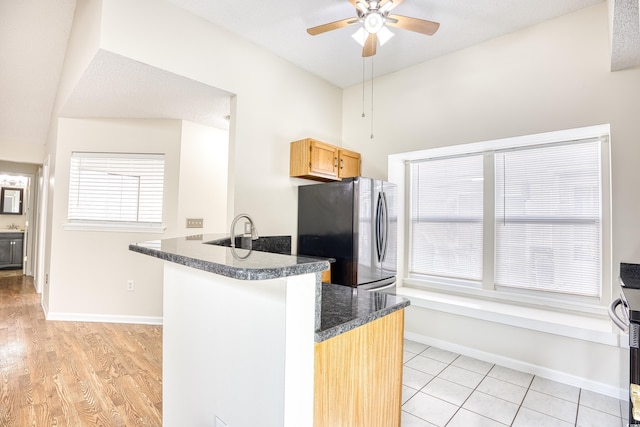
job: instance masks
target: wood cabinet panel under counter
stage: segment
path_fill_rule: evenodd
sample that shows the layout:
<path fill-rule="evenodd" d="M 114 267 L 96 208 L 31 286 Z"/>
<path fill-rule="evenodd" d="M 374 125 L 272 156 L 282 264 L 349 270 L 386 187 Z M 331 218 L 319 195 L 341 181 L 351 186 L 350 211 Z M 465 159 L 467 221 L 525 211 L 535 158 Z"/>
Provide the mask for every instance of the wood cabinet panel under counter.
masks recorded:
<path fill-rule="evenodd" d="M 357 427 L 399 427 L 401 418 L 402 374 L 404 318 L 404 310 L 400 310 L 315 345 L 314 427 L 352 426 Z"/>

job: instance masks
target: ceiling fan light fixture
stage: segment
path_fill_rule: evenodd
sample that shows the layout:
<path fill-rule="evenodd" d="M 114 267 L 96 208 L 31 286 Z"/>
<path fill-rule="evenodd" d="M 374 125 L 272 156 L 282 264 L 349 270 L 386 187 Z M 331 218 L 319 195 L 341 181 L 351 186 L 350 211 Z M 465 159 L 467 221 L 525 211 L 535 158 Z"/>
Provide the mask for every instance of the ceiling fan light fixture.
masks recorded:
<path fill-rule="evenodd" d="M 352 38 L 361 46 L 364 47 L 366 39 L 367 39 L 368 35 L 367 31 L 362 27 L 360 27 L 356 32 L 352 34 Z"/>
<path fill-rule="evenodd" d="M 377 37 L 380 44 L 380 46 L 382 46 L 391 39 L 394 35 L 395 34 L 391 31 L 385 26 L 383 26 L 379 31 L 377 34 Z"/>
<path fill-rule="evenodd" d="M 364 22 L 364 28 L 371 34 L 377 34 L 384 25 L 384 18 L 380 13 L 376 12 L 371 12 L 365 17 Z"/>

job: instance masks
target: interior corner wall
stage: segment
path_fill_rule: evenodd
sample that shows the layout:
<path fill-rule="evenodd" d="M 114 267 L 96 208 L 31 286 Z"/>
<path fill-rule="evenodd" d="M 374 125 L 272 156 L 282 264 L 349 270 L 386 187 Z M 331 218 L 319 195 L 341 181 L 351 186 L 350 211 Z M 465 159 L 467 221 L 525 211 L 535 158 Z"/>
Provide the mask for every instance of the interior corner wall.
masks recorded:
<path fill-rule="evenodd" d="M 52 203 L 53 215 L 51 234 L 51 265 L 49 270 L 50 294 L 48 304 L 48 318 L 71 320 L 137 321 L 154 323 L 162 318 L 162 263 L 155 259 L 129 250 L 129 243 L 159 239 L 175 234 L 177 218 L 178 190 L 182 128 L 180 120 L 108 119 L 60 119 L 56 154 L 58 169 L 56 176 L 56 196 Z M 146 233 L 85 231 L 64 229 L 63 224 L 67 221 L 70 160 L 73 151 L 134 153 L 165 153 L 165 173 L 163 207 L 163 223 L 167 228 L 165 233 Z M 127 280 L 134 280 L 135 291 L 127 291 Z"/>
<path fill-rule="evenodd" d="M 223 233 L 227 231 L 227 200 L 229 149 L 229 135 L 228 131 L 186 121 L 182 121 L 182 134 L 180 148 L 180 169 L 177 223 L 176 231 L 179 236 L 204 233 Z M 186 228 L 186 218 L 203 218 L 203 228 Z"/>
<path fill-rule="evenodd" d="M 638 224 L 640 197 L 637 187 L 640 177 L 638 162 L 640 157 L 638 103 L 640 96 L 640 68 L 610 73 L 608 3 L 602 3 L 543 23 L 415 66 L 374 80 L 375 104 L 375 140 L 369 140 L 369 124 L 360 120 L 361 104 L 361 86 L 356 86 L 345 89 L 343 100 L 343 140 L 345 145 L 363 154 L 362 170 L 364 175 L 387 179 L 388 158 L 390 154 L 603 124 L 611 124 L 612 222 L 612 277 L 603 278 L 613 283 L 613 295 L 605 295 L 605 300 L 618 293 L 617 278 L 620 261 L 640 263 L 640 228 Z M 491 327 L 476 332 L 476 319 L 457 317 L 455 325 L 462 330 L 451 330 L 450 337 L 454 344 L 463 345 L 485 338 L 490 342 Z M 433 333 L 430 319 L 439 317 L 418 307 L 410 307 L 408 312 L 416 311 L 415 321 L 407 321 L 407 331 L 428 337 Z M 566 347 L 544 348 L 558 357 L 545 361 L 550 369 L 563 369 L 568 367 L 560 355 L 571 352 L 571 344 L 567 341 Z M 519 328 L 512 345 L 541 342 L 536 334 Z M 614 361 L 607 376 L 600 369 L 598 375 L 615 383 L 622 377 L 616 367 L 625 370 L 624 364 Z M 586 351 L 579 356 L 586 358 L 585 363 L 595 367 L 600 363 Z M 593 372 L 576 367 L 573 374 L 588 377 Z M 437 41 L 437 34 L 425 42 L 425 47 Z M 486 350 L 500 353 L 501 349 L 495 346 Z M 624 349 L 614 348 L 616 354 L 624 354 Z"/>
<path fill-rule="evenodd" d="M 57 170 L 56 153 L 57 148 L 59 115 L 66 101 L 99 49 L 100 41 L 101 17 L 102 0 L 77 0 L 74 18 L 68 42 L 67 49 L 51 117 L 44 156 L 40 160 L 48 172 L 48 182 L 43 183 L 48 202 L 44 208 L 46 217 L 44 224 L 44 249 L 43 282 L 37 285 L 42 288 L 42 304 L 46 313 L 48 309 L 50 294 L 50 284 L 47 279 L 51 264 L 52 242 L 53 212 L 53 202 L 56 198 L 56 174 Z"/>
<path fill-rule="evenodd" d="M 289 142 L 306 137 L 314 137 L 340 146 L 341 128 L 342 90 L 273 54 L 171 4 L 154 0 L 110 0 L 103 3 L 101 48 L 235 94 L 235 108 L 232 112 L 230 136 L 231 172 L 230 183 L 233 187 L 233 215 L 243 212 L 252 215 L 261 234 L 296 234 L 297 180 L 289 178 Z"/>

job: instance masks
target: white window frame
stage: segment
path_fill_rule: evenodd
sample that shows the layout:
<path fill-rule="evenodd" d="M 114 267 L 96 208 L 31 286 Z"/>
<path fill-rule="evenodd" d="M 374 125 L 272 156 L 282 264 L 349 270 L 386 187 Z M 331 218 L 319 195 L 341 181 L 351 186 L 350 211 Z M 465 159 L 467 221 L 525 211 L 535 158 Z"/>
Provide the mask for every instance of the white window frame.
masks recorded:
<path fill-rule="evenodd" d="M 64 230 L 87 231 L 128 232 L 163 233 L 166 229 L 163 223 L 164 211 L 164 195 L 165 185 L 163 176 L 163 193 L 160 208 L 162 213 L 160 221 L 132 221 L 120 220 L 69 218 L 70 204 L 67 205 L 67 221 L 63 226 Z M 152 153 L 124 153 L 102 152 L 73 152 L 70 158 L 69 173 L 69 184 L 67 202 L 70 203 L 71 193 L 71 182 L 72 162 L 74 158 L 109 159 L 122 159 L 162 161 L 163 175 L 165 166 L 165 155 Z M 140 192 L 137 196 L 137 210 L 139 209 L 140 197 Z"/>
<path fill-rule="evenodd" d="M 397 154 L 389 156 L 389 180 L 398 185 L 400 194 L 403 198 L 399 200 L 399 223 L 398 252 L 398 285 L 400 295 L 406 287 L 408 294 L 419 296 L 424 289 L 424 295 L 458 295 L 476 300 L 496 301 L 509 304 L 535 306 L 556 309 L 564 309 L 592 314 L 606 315 L 606 308 L 612 297 L 611 212 L 610 143 L 610 125 L 607 124 L 576 129 L 444 147 Z M 601 295 L 599 299 L 557 295 L 549 296 L 542 294 L 510 289 L 494 288 L 494 261 L 493 254 L 484 257 L 483 268 L 483 284 L 479 287 L 472 287 L 457 283 L 413 278 L 408 276 L 409 224 L 409 170 L 406 163 L 420 159 L 462 155 L 473 153 L 489 152 L 514 148 L 586 139 L 601 138 L 602 204 L 602 244 Z M 489 192 L 485 191 L 485 216 L 494 217 L 493 189 Z M 493 247 L 495 221 L 485 221 L 484 238 L 490 240 Z M 493 156 L 485 156 L 485 167 L 493 168 Z M 494 183 L 490 180 L 485 180 L 485 189 L 494 187 Z"/>

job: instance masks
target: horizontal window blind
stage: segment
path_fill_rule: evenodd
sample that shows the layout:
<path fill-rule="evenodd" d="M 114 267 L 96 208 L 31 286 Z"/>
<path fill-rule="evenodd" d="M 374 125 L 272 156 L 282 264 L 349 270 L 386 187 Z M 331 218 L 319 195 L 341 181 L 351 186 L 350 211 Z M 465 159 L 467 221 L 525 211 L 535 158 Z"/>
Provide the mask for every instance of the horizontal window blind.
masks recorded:
<path fill-rule="evenodd" d="M 478 281 L 482 280 L 483 244 L 483 155 L 468 156 L 426 160 L 412 163 L 410 167 L 410 249 L 409 266 L 410 274 L 435 276 Z"/>
<path fill-rule="evenodd" d="M 164 154 L 90 153 L 85 152 L 73 152 L 71 159 L 68 216 L 69 222 L 83 222 L 145 224 L 160 224 L 162 220 L 164 177 Z"/>
<path fill-rule="evenodd" d="M 495 198 L 496 202 L 495 273 L 496 286 L 538 290 L 592 297 L 600 297 L 601 256 L 601 201 L 600 142 L 593 140 L 560 145 L 541 146 L 495 153 Z"/>

